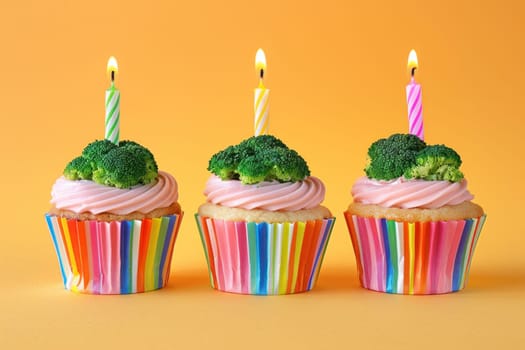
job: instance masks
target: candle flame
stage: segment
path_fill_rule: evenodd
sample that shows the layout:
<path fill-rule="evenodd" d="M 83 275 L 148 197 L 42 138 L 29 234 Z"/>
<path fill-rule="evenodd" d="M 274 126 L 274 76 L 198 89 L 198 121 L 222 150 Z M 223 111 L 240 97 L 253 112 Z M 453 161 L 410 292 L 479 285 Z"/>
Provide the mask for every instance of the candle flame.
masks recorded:
<path fill-rule="evenodd" d="M 255 60 L 255 67 L 258 72 L 261 70 L 267 71 L 266 70 L 266 58 L 264 52 L 261 48 L 259 48 L 256 53 Z"/>
<path fill-rule="evenodd" d="M 114 56 L 110 56 L 107 63 L 107 72 L 111 77 L 111 73 L 114 72 L 116 76 L 116 74 L 118 71 L 118 64 L 116 59 Z"/>
<path fill-rule="evenodd" d="M 418 67 L 418 60 L 416 52 L 414 49 L 412 49 L 409 54 L 408 58 L 407 67 L 410 71 L 411 70 L 415 68 L 417 69 Z"/>
<path fill-rule="evenodd" d="M 256 70 L 259 75 L 259 87 L 260 89 L 264 89 L 263 78 L 264 80 L 264 75 L 266 71 L 266 58 L 264 52 L 261 48 L 259 48 L 256 53 L 255 62 L 255 66 Z"/>

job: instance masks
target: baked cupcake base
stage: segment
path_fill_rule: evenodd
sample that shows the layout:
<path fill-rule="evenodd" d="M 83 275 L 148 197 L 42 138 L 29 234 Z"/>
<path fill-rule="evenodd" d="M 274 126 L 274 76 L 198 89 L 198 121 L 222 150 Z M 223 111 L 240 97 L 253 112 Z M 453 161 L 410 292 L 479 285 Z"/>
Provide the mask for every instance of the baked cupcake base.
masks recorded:
<path fill-rule="evenodd" d="M 335 220 L 335 218 L 322 218 L 314 220 L 279 222 L 258 222 L 242 220 L 228 220 L 195 214 L 209 269 L 210 281 L 212 287 L 221 291 L 244 294 L 271 295 L 298 293 L 310 290 L 315 286 L 326 249 Z"/>
<path fill-rule="evenodd" d="M 76 292 L 95 294 L 124 294 L 144 292 L 162 288 L 168 282 L 173 249 L 183 213 L 136 220 L 107 221 L 93 220 L 79 220 L 46 213 L 46 220 L 59 261 L 61 273 L 65 289 Z"/>
<path fill-rule="evenodd" d="M 295 211 L 272 211 L 255 209 L 250 210 L 239 208 L 233 208 L 209 203 L 205 203 L 200 206 L 198 211 L 199 215 L 214 218 L 225 220 L 236 221 L 261 222 L 268 222 L 272 223 L 277 222 L 290 222 L 316 220 L 333 217 L 331 213 L 325 206 L 318 206 L 314 208 Z"/>
<path fill-rule="evenodd" d="M 182 213 L 181 205 L 177 202 L 175 202 L 168 207 L 158 208 L 147 213 L 133 212 L 129 214 L 123 215 L 108 213 L 93 214 L 88 212 L 82 213 L 76 213 L 70 210 L 58 209 L 54 206 L 49 210 L 48 214 L 71 219 L 84 220 L 108 221 L 140 220 L 150 218 L 159 218 L 164 216 L 179 215 Z"/>
<path fill-rule="evenodd" d="M 388 208 L 377 205 L 355 203 L 351 203 L 347 210 L 349 213 L 363 217 L 368 217 L 385 218 L 389 220 L 413 222 L 434 221 L 438 221 L 461 220 L 465 218 L 477 218 L 484 214 L 483 209 L 478 205 L 469 201 L 456 205 L 449 205 L 434 209 L 427 209 L 413 208 L 409 209 L 395 208 Z"/>
<path fill-rule="evenodd" d="M 408 221 L 360 216 L 346 210 L 345 215 L 356 257 L 358 272 L 361 285 L 365 288 L 381 292 L 403 294 L 438 294 L 454 292 L 463 289 L 466 283 L 474 250 L 486 217 L 482 210 L 479 217 L 454 220 L 420 221 Z"/>

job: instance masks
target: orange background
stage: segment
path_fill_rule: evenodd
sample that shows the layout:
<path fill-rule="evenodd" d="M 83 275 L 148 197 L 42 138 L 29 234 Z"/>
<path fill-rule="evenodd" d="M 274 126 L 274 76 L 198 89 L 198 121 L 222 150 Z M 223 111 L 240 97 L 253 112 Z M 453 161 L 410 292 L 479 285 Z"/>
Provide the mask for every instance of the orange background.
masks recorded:
<path fill-rule="evenodd" d="M 507 343 L 515 347 L 523 340 L 525 272 L 523 201 L 523 162 L 525 54 L 525 10 L 521 1 L 443 1 L 428 4 L 423 1 L 390 2 L 312 1 L 224 1 L 152 2 L 148 5 L 103 1 L 8 1 L 0 4 L 0 87 L 2 212 L 4 216 L 0 248 L 0 348 L 105 348 L 114 347 L 187 348 L 383 348 L 387 347 L 454 348 L 486 348 Z M 354 180 L 362 175 L 367 147 L 374 139 L 407 130 L 405 94 L 407 54 L 414 47 L 421 63 L 416 79 L 422 84 L 426 141 L 453 146 L 462 156 L 470 190 L 489 215 L 475 254 L 468 288 L 457 294 L 427 297 L 394 296 L 359 289 L 352 248 L 342 213 L 351 200 L 349 191 Z M 192 214 L 204 199 L 202 194 L 209 155 L 252 134 L 253 89 L 257 84 L 253 58 L 258 47 L 264 48 L 268 61 L 266 85 L 271 89 L 270 130 L 307 159 L 313 174 L 323 179 L 327 187 L 326 204 L 338 218 L 316 289 L 307 294 L 279 297 L 246 297 L 216 292 L 209 287 L 205 260 Z M 109 86 L 105 68 L 109 55 L 116 55 L 120 68 L 117 84 L 121 91 L 121 136 L 143 143 L 153 151 L 161 168 L 175 174 L 180 186 L 180 201 L 186 213 L 174 253 L 170 283 L 164 290 L 140 295 L 102 297 L 71 294 L 62 288 L 58 266 L 43 215 L 48 210 L 51 186 L 64 167 L 87 143 L 104 135 L 104 90 Z"/>

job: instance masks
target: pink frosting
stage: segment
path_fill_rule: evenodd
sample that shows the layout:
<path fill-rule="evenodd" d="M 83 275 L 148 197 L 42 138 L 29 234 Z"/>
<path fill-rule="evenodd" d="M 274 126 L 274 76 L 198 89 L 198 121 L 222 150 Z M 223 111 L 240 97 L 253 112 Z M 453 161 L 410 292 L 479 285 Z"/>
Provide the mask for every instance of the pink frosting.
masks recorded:
<path fill-rule="evenodd" d="M 207 197 L 208 202 L 229 207 L 248 209 L 260 209 L 274 211 L 292 211 L 315 208 L 324 200 L 325 192 L 325 188 L 321 180 L 315 177 L 308 177 L 303 181 L 291 183 L 281 183 L 276 181 L 266 182 L 250 185 L 243 184 L 237 180 L 222 180 L 213 174 L 207 181 L 204 193 Z"/>
<path fill-rule="evenodd" d="M 453 183 L 446 181 L 408 180 L 402 177 L 391 181 L 383 181 L 370 179 L 366 177 L 363 177 L 358 179 L 352 188 L 352 194 L 355 202 L 366 204 L 372 204 L 386 207 L 409 208 L 426 208 L 430 209 L 437 208 L 447 205 L 456 205 L 474 198 L 472 194 L 467 190 L 467 182 L 465 179 L 460 182 Z"/>
<path fill-rule="evenodd" d="M 84 213 L 89 212 L 93 214 L 106 213 L 110 213 L 120 215 L 126 215 L 134 212 L 147 213 L 158 208 L 168 207 L 178 200 L 178 186 L 173 176 L 163 171 L 159 171 L 159 175 L 156 181 L 146 185 L 140 185 L 127 189 L 122 189 L 101 185 L 89 180 L 72 181 L 62 177 L 58 178 L 52 188 L 51 195 L 52 197 L 51 202 L 56 208 L 68 210 L 78 213 Z"/>

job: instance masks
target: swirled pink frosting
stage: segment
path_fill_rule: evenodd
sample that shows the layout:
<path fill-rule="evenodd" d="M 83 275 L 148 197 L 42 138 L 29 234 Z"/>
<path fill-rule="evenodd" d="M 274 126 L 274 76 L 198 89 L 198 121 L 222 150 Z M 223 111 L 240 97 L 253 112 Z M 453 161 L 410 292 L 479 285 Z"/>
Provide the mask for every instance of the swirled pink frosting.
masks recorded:
<path fill-rule="evenodd" d="M 90 213 L 94 214 L 105 213 L 110 213 L 120 215 L 126 215 L 134 212 L 147 213 L 158 208 L 168 207 L 178 200 L 178 188 L 177 183 L 173 176 L 160 170 L 156 181 L 149 184 L 136 186 L 129 189 L 122 189 L 106 186 L 87 180 L 72 181 L 62 177 L 58 178 L 52 188 L 51 195 L 52 196 L 51 203 L 58 209 L 63 209 L 72 211 L 76 213 Z"/>
<path fill-rule="evenodd" d="M 324 200 L 325 192 L 325 188 L 320 179 L 311 176 L 300 182 L 288 183 L 281 183 L 276 181 L 266 182 L 250 185 L 243 184 L 237 180 L 222 180 L 213 174 L 207 181 L 204 193 L 207 197 L 208 202 L 229 207 L 248 209 L 260 209 L 274 211 L 292 211 L 315 208 Z"/>
<path fill-rule="evenodd" d="M 402 177 L 389 181 L 383 181 L 370 179 L 366 177 L 360 177 L 352 187 L 352 194 L 355 202 L 366 204 L 372 204 L 385 207 L 408 208 L 423 208 L 432 209 L 441 207 L 447 205 L 456 205 L 474 198 L 472 194 L 467 190 L 467 182 L 465 179 L 460 182 L 453 183 L 446 181 L 408 180 Z"/>

